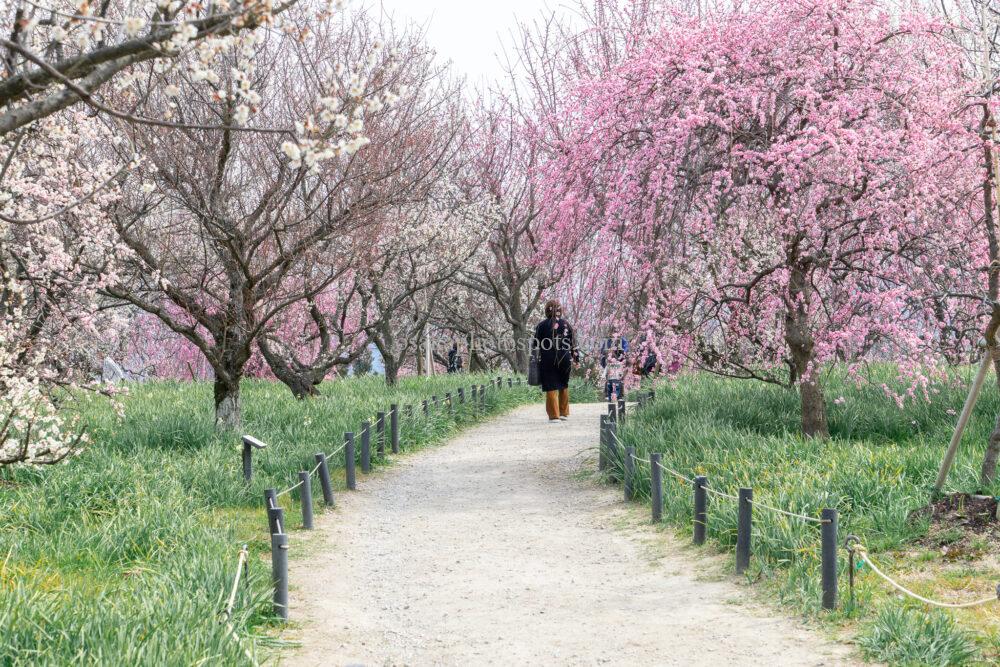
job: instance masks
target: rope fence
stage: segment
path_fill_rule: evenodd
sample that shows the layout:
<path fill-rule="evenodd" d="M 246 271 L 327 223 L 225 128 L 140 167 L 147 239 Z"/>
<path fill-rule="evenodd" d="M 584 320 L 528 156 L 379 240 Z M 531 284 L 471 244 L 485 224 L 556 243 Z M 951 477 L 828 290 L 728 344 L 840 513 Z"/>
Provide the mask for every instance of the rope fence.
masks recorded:
<path fill-rule="evenodd" d="M 611 478 L 622 481 L 626 501 L 635 499 L 636 463 L 649 466 L 653 523 L 661 522 L 663 507 L 663 472 L 692 486 L 693 496 L 693 542 L 702 545 L 706 540 L 708 496 L 718 497 L 737 503 L 736 573 L 742 574 L 750 564 L 753 508 L 820 527 L 820 544 L 822 591 L 822 606 L 826 609 L 836 609 L 838 590 L 838 561 L 837 548 L 838 514 L 835 509 L 825 508 L 818 517 L 777 507 L 754 499 L 752 487 L 740 488 L 738 495 L 711 487 L 704 475 L 689 477 L 663 464 L 660 452 L 651 452 L 647 458 L 638 455 L 635 448 L 622 441 L 617 431 L 627 418 L 648 405 L 654 394 L 641 394 L 630 412 L 620 402 L 608 402 L 608 414 L 601 417 L 598 463 L 599 471 L 608 471 L 613 468 Z M 856 556 L 891 587 L 909 597 L 931 606 L 954 609 L 976 607 L 1000 601 L 1000 584 L 994 596 L 961 603 L 940 602 L 920 595 L 907 588 L 881 570 L 872 560 L 858 537 L 851 535 L 845 545 L 850 559 L 849 572 L 852 601 L 854 596 L 854 560 Z"/>
<path fill-rule="evenodd" d="M 1000 583 L 997 586 L 995 595 L 985 598 L 959 603 L 951 603 L 934 600 L 921 595 L 907 588 L 883 572 L 871 559 L 866 548 L 857 536 L 849 535 L 845 544 L 851 558 L 849 569 L 851 575 L 853 592 L 853 575 L 854 571 L 853 560 L 855 554 L 878 576 L 895 589 L 907 596 L 928 605 L 940 608 L 956 609 L 971 608 L 993 603 L 1000 601 Z"/>
<path fill-rule="evenodd" d="M 270 535 L 273 590 L 273 613 L 279 620 L 288 621 L 288 537 L 283 510 L 277 502 L 298 489 L 303 516 L 302 527 L 311 530 L 313 513 L 312 482 L 317 475 L 322 489 L 324 505 L 335 506 L 335 501 L 329 467 L 329 461 L 343 452 L 343 463 L 347 490 L 356 490 L 356 466 L 358 454 L 355 449 L 355 432 L 347 432 L 341 445 L 329 453 L 319 452 L 315 454 L 316 464 L 308 471 L 299 471 L 299 482 L 279 491 L 265 488 L 264 495 Z M 379 412 L 363 422 L 361 431 L 363 472 L 370 472 L 370 436 L 375 436 L 378 455 L 383 455 L 390 444 L 393 455 L 400 452 L 401 417 L 399 404 L 392 404 L 388 412 Z M 504 378 L 498 376 L 485 384 L 458 388 L 456 397 L 451 391 L 442 397 L 435 395 L 421 401 L 423 419 L 428 418 L 433 407 L 446 403 L 448 416 L 454 414 L 453 407 L 464 408 L 478 417 L 486 413 L 488 390 L 504 389 Z M 249 566 L 249 552 L 246 544 L 239 551 L 237 570 L 221 617 L 227 625 L 227 633 L 239 642 L 245 655 L 256 665 L 257 661 L 242 643 L 232 624 L 232 620 L 240 584 Z M 245 481 L 249 484 L 253 476 L 253 452 L 267 448 L 266 444 L 250 436 L 243 436 L 242 462 Z M 411 403 L 405 406 L 405 418 L 410 421 L 421 419 Z M 523 379 L 507 377 L 506 387 L 511 389 L 525 387 Z"/>

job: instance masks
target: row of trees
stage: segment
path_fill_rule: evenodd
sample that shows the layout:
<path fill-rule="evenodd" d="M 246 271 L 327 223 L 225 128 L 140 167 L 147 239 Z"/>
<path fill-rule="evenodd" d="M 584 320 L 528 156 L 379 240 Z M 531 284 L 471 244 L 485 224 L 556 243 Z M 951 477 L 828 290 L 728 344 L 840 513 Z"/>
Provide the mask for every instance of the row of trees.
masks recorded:
<path fill-rule="evenodd" d="M 427 342 L 475 342 L 469 366 L 525 368 L 529 335 L 543 299 L 555 294 L 567 301 L 582 338 L 630 331 L 669 368 L 681 365 L 797 390 L 805 435 L 828 434 L 823 369 L 842 362 L 861 383 L 872 360 L 896 364 L 900 379 L 881 386 L 897 402 L 928 395 L 945 365 L 970 361 L 983 338 L 992 354 L 1000 324 L 1000 243 L 996 234 L 997 135 L 994 117 L 999 16 L 985 0 L 932 3 L 848 0 L 687 2 L 671 0 L 582 0 L 565 22 L 556 13 L 522 25 L 510 50 L 508 78 L 488 93 L 472 95 L 414 31 L 365 9 L 315 1 L 163 1 L 138 11 L 127 3 L 9 0 L 3 5 L 0 162 L 0 436 L 5 460 L 57 461 L 82 435 L 56 413 L 62 386 L 83 384 L 104 352 L 181 377 L 211 377 L 220 428 L 240 424 L 240 382 L 248 373 L 273 375 L 304 399 L 374 345 L 385 362 L 387 382 L 428 362 L 442 364 L 445 345 L 428 351 Z M 1000 447 L 1000 415 L 981 475 L 992 480 Z"/>
<path fill-rule="evenodd" d="M 108 353 L 130 367 L 213 380 L 216 421 L 221 429 L 240 425 L 240 382 L 249 373 L 271 373 L 300 398 L 316 394 L 323 379 L 342 371 L 373 345 L 383 358 L 388 383 L 425 357 L 429 329 L 440 339 L 475 340 L 478 364 L 525 366 L 519 347 L 550 277 L 533 263 L 538 213 L 519 114 L 503 95 L 471 98 L 414 27 L 400 26 L 365 7 L 343 7 L 341 2 L 228 0 L 134 3 L 4 0 L 0 11 L 0 306 L 0 462 L 55 463 L 87 438 L 63 404 L 83 387 L 111 391 L 91 381 Z"/>
<path fill-rule="evenodd" d="M 599 321 L 644 333 L 657 353 L 715 373 L 795 388 L 800 394 L 802 433 L 823 438 L 828 432 L 822 373 L 834 362 L 845 363 L 860 383 L 871 361 L 894 362 L 900 381 L 880 386 L 898 402 L 926 395 L 944 365 L 977 358 L 980 339 L 997 359 L 999 263 L 996 227 L 996 108 L 998 14 L 990 2 L 973 0 L 939 3 L 808 0 L 689 3 L 597 1 L 589 6 L 582 29 L 550 21 L 525 31 L 524 50 L 530 63 L 529 96 L 538 107 L 536 140 L 547 156 L 537 178 L 549 216 L 544 243 L 550 257 L 570 271 L 584 262 L 588 270 L 565 288 L 577 293 L 601 295 Z M 1000 415 L 982 469 L 983 483 L 993 480 L 1000 443 Z"/>

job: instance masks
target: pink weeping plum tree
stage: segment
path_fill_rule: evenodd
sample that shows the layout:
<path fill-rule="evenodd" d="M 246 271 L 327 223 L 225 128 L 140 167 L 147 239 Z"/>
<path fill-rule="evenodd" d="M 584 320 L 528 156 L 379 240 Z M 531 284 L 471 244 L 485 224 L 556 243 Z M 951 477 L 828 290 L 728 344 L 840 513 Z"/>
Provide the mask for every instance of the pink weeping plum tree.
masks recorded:
<path fill-rule="evenodd" d="M 726 376 L 759 380 L 799 390 L 802 433 L 820 438 L 829 434 L 821 372 L 827 362 L 846 361 L 858 373 L 863 359 L 890 359 L 899 363 L 903 389 L 883 387 L 899 400 L 926 389 L 940 331 L 928 297 L 939 292 L 956 255 L 980 265 L 986 255 L 960 211 L 977 137 L 966 130 L 961 102 L 967 91 L 954 44 L 938 36 L 939 26 L 922 15 L 891 15 L 881 5 L 853 0 L 794 0 L 777 3 L 755 1 L 697 19 L 679 15 L 616 66 L 580 82 L 569 92 L 552 124 L 561 128 L 543 175 L 549 213 L 548 256 L 571 263 L 582 241 L 593 258 L 596 248 L 609 268 L 625 265 L 647 287 L 643 323 L 650 340 L 669 341 L 695 365 Z"/>

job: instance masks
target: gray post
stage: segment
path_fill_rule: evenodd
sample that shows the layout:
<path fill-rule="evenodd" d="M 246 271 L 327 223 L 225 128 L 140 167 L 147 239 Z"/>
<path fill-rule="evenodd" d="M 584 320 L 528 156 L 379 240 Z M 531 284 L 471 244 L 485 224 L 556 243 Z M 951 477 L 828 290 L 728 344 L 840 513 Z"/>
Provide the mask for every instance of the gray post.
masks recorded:
<path fill-rule="evenodd" d="M 694 489 L 694 544 L 701 545 L 705 543 L 707 523 L 707 492 L 705 488 L 707 485 L 707 477 L 703 476 L 696 476 L 693 483 Z"/>
<path fill-rule="evenodd" d="M 486 411 L 486 385 L 481 385 L 479 394 L 481 411 L 484 415 Z"/>
<path fill-rule="evenodd" d="M 380 459 L 385 458 L 386 446 L 386 412 L 382 411 L 377 413 L 376 428 L 376 432 L 378 440 L 377 452 Z"/>
<path fill-rule="evenodd" d="M 821 552 L 822 560 L 821 564 L 822 578 L 822 608 L 830 610 L 835 609 L 837 605 L 838 589 L 837 537 L 838 531 L 838 512 L 834 509 L 823 509 L 821 515 L 824 522 L 821 527 Z"/>
<path fill-rule="evenodd" d="M 393 454 L 398 454 L 400 450 L 400 435 L 399 412 L 399 408 L 398 404 L 392 404 L 390 410 L 390 422 L 391 444 L 391 450 Z"/>
<path fill-rule="evenodd" d="M 609 418 L 607 426 L 607 440 L 608 446 L 607 463 L 613 472 L 616 472 L 617 466 L 620 459 L 620 451 L 617 439 L 616 440 L 617 423 Z"/>
<path fill-rule="evenodd" d="M 507 379 L 508 385 L 508 389 L 512 389 L 513 387 L 513 378 L 509 377 Z"/>
<path fill-rule="evenodd" d="M 318 471 L 325 505 L 332 507 L 335 503 L 326 455 L 321 452 L 315 454 L 315 459 L 318 464 Z"/>
<path fill-rule="evenodd" d="M 651 499 L 652 513 L 651 518 L 653 523 L 658 523 L 662 521 L 663 498 L 662 470 L 660 464 L 662 453 L 650 453 L 651 471 Z"/>
<path fill-rule="evenodd" d="M 626 402 L 624 398 L 618 398 L 618 417 L 620 421 L 624 422 L 626 417 Z"/>
<path fill-rule="evenodd" d="M 354 432 L 345 432 L 345 472 L 347 488 L 350 490 L 356 490 L 356 468 Z"/>
<path fill-rule="evenodd" d="M 242 461 L 243 473 L 245 481 L 250 482 L 252 478 L 252 449 L 250 444 L 245 441 L 243 442 L 242 457 Z"/>
<path fill-rule="evenodd" d="M 607 453 L 609 436 L 608 435 L 609 415 L 600 415 L 600 432 L 598 466 L 600 471 L 606 470 L 608 464 L 608 458 Z"/>
<path fill-rule="evenodd" d="M 465 401 L 465 389 L 463 388 L 458 388 L 459 405 L 464 405 Z"/>
<path fill-rule="evenodd" d="M 751 488 L 740 488 L 738 492 L 738 527 L 736 547 L 736 574 L 743 574 L 749 566 L 752 540 L 752 498 L 753 494 Z"/>
<path fill-rule="evenodd" d="M 406 404 L 406 418 L 408 421 L 412 421 L 414 414 L 414 408 L 412 404 Z"/>
<path fill-rule="evenodd" d="M 617 404 L 611 401 L 607 402 L 608 410 L 608 415 L 611 421 L 617 422 L 617 418 L 618 414 L 617 409 Z"/>
<path fill-rule="evenodd" d="M 302 506 L 302 512 L 303 528 L 308 529 L 313 529 L 313 511 L 311 481 L 311 477 L 309 471 L 299 471 L 298 476 L 301 484 L 300 488 L 300 502 Z"/>
<path fill-rule="evenodd" d="M 276 490 L 272 488 L 264 490 L 265 508 L 267 514 L 269 527 L 269 533 L 273 534 L 277 532 L 277 527 L 275 521 L 275 516 L 273 512 L 277 505 Z"/>
<path fill-rule="evenodd" d="M 449 417 L 452 413 L 452 393 L 448 391 L 445 395 L 445 399 L 447 404 L 447 410 Z"/>
<path fill-rule="evenodd" d="M 242 438 L 243 447 L 242 452 L 242 465 L 244 478 L 246 482 L 251 482 L 253 470 L 252 461 L 252 453 L 253 449 L 262 449 L 266 448 L 266 444 L 255 438 L 245 434 Z"/>
<path fill-rule="evenodd" d="M 425 418 L 429 416 L 429 411 L 428 402 L 425 398 L 422 402 L 423 412 L 423 414 Z"/>
<path fill-rule="evenodd" d="M 624 501 L 632 501 L 634 497 L 635 471 L 635 462 L 634 458 L 635 452 L 635 448 L 631 446 L 625 448 L 625 458 L 624 462 L 625 476 L 623 487 L 624 487 Z"/>
<path fill-rule="evenodd" d="M 288 536 L 284 533 L 271 534 L 272 578 L 274 587 L 273 600 L 273 608 L 275 616 L 284 621 L 288 621 Z"/>
<path fill-rule="evenodd" d="M 361 431 L 361 471 L 365 474 L 371 473 L 371 457 L 370 434 L 370 423 L 366 420 L 362 422 Z"/>

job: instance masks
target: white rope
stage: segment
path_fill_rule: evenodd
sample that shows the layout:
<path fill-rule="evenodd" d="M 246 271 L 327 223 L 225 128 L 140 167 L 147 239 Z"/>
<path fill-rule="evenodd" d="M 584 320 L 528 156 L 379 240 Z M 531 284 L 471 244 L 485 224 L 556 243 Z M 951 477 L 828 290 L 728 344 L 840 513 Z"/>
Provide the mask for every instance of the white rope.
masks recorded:
<path fill-rule="evenodd" d="M 657 464 L 660 468 L 662 470 L 688 483 L 694 483 L 694 480 L 685 476 L 678 472 L 658 462 Z"/>
<path fill-rule="evenodd" d="M 310 477 L 316 473 L 321 466 L 323 461 L 325 458 L 323 460 L 319 461 L 309 473 Z"/>
<path fill-rule="evenodd" d="M 739 497 L 731 494 L 716 490 L 706 485 L 700 485 L 702 489 L 711 494 L 734 500 L 739 501 Z"/>
<path fill-rule="evenodd" d="M 224 615 L 227 619 L 231 618 L 234 606 L 240 580 L 242 576 L 243 570 L 248 557 L 248 546 L 244 543 L 240 551 L 235 575 L 228 600 L 224 611 Z"/>
<path fill-rule="evenodd" d="M 922 596 L 906 588 L 882 572 L 871 560 L 868 556 L 866 548 L 862 545 L 858 544 L 852 548 L 857 551 L 863 561 L 879 576 L 887 582 L 893 587 L 903 593 L 928 605 L 944 608 L 966 608 L 980 606 L 1000 600 L 1000 590 L 998 590 L 998 595 L 991 597 L 969 602 L 959 603 L 949 603 L 936 601 Z"/>
<path fill-rule="evenodd" d="M 633 460 L 651 465 L 651 461 L 648 459 L 643 458 L 639 457 L 634 454 L 631 455 L 631 456 Z"/>
<path fill-rule="evenodd" d="M 299 482 L 292 486 L 280 492 L 275 494 L 275 498 L 278 498 L 289 493 L 294 490 L 302 486 L 303 482 L 301 479 Z"/>
<path fill-rule="evenodd" d="M 241 549 L 239 555 L 236 572 L 226 607 L 223 613 L 223 622 L 226 624 L 227 636 L 231 636 L 237 643 L 245 655 L 255 667 L 259 664 L 254 656 L 244 644 L 241 638 L 236 632 L 231 619 L 237 593 L 242 574 L 248 559 L 248 547 L 245 543 Z"/>
<path fill-rule="evenodd" d="M 748 501 L 754 505 L 780 514 L 810 522 L 821 524 L 830 523 L 830 520 L 813 517 L 802 514 L 794 513 L 767 505 L 757 500 L 753 499 Z"/>

